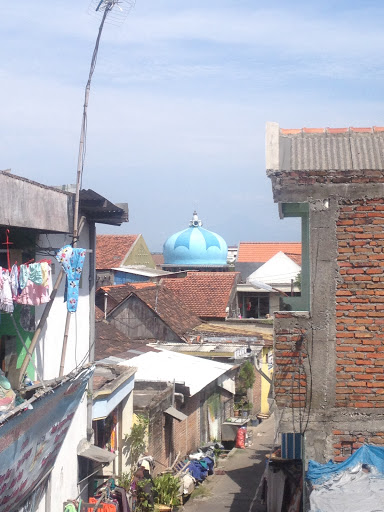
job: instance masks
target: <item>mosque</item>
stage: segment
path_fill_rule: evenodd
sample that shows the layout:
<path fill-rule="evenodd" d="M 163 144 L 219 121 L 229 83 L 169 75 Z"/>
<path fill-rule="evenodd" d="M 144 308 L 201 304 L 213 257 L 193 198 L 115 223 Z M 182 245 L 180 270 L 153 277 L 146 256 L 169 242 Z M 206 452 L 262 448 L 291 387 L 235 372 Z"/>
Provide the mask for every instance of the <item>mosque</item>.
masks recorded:
<path fill-rule="evenodd" d="M 162 266 L 163 270 L 174 271 L 194 270 L 207 271 L 229 271 L 229 266 L 227 262 L 228 248 L 224 239 L 219 235 L 202 227 L 202 221 L 199 219 L 196 211 L 194 211 L 192 219 L 189 223 L 189 227 L 170 236 L 164 244 L 163 249 L 164 262 Z"/>

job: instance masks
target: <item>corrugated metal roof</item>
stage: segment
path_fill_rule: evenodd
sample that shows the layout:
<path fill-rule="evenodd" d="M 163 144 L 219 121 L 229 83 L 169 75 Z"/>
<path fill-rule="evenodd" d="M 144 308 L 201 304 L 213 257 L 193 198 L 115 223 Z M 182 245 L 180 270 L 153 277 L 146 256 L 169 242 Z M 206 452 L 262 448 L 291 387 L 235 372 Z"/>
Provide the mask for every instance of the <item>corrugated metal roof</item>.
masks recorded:
<path fill-rule="evenodd" d="M 135 377 L 135 381 L 153 381 L 182 383 L 189 388 L 190 396 L 193 396 L 206 386 L 231 369 L 231 365 L 188 355 L 167 351 L 149 352 L 121 363 L 123 366 L 134 366 L 138 368 Z"/>
<path fill-rule="evenodd" d="M 350 128 L 346 129 L 313 129 L 291 130 L 280 130 L 280 170 L 291 171 L 298 171 L 311 170 L 318 171 L 377 170 L 384 169 L 384 132 L 378 129 L 359 129 Z"/>

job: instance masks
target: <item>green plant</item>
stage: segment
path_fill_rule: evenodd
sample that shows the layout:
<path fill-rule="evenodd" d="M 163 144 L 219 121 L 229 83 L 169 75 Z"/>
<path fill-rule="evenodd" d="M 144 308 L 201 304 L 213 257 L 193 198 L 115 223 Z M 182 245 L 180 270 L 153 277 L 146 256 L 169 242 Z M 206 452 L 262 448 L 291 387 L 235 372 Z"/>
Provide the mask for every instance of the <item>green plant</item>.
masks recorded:
<path fill-rule="evenodd" d="M 127 492 L 130 488 L 131 482 L 132 480 L 131 473 L 125 472 L 123 472 L 118 478 L 118 482 L 120 487 L 123 487 Z"/>
<path fill-rule="evenodd" d="M 238 389 L 239 393 L 244 394 L 246 393 L 248 389 L 252 388 L 255 381 L 255 372 L 253 364 L 249 361 L 246 361 L 241 367 L 239 374 L 238 382 L 239 384 Z"/>
<path fill-rule="evenodd" d="M 301 272 L 299 272 L 296 277 L 293 283 L 293 286 L 299 288 L 300 292 L 301 291 L 302 281 L 302 276 Z"/>
<path fill-rule="evenodd" d="M 156 503 L 163 504 L 172 507 L 180 504 L 180 482 L 179 478 L 175 477 L 170 473 L 166 473 L 156 477 L 154 483 L 156 494 Z"/>
<path fill-rule="evenodd" d="M 125 445 L 126 443 L 125 453 L 130 453 L 130 462 L 132 467 L 135 467 L 140 456 L 144 452 L 146 448 L 146 437 L 148 432 L 149 422 L 148 418 L 142 415 L 137 415 L 137 421 L 132 427 L 130 435 L 125 434 Z"/>
<path fill-rule="evenodd" d="M 137 493 L 136 512 L 150 512 L 154 510 L 153 497 L 153 483 L 151 479 L 142 479 L 137 482 Z"/>

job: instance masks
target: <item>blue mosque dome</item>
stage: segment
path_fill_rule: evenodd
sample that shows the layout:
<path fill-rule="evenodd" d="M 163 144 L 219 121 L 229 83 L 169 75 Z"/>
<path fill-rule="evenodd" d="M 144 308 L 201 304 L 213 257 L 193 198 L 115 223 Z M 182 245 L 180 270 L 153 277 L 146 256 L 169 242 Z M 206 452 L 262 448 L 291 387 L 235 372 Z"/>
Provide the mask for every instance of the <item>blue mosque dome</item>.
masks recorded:
<path fill-rule="evenodd" d="M 197 213 L 194 212 L 188 228 L 175 234 L 168 238 L 163 247 L 164 265 L 197 266 L 227 266 L 227 254 L 228 250 L 227 245 L 223 238 L 217 234 L 206 229 L 202 228 L 202 222 L 198 217 Z"/>

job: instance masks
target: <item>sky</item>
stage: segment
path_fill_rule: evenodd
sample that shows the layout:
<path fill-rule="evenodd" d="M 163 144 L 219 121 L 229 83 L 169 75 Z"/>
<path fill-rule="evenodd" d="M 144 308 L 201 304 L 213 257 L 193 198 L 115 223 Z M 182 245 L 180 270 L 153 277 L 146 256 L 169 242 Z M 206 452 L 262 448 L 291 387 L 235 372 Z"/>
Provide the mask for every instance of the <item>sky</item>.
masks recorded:
<path fill-rule="evenodd" d="M 102 35 L 97 64 L 92 83 L 88 112 L 87 152 L 82 187 L 95 190 L 114 202 L 128 202 L 131 221 L 116 229 L 98 225 L 98 233 L 134 234 L 142 233 L 151 251 L 161 251 L 163 242 L 172 234 L 187 227 L 195 208 L 206 228 L 218 233 L 231 245 L 244 241 L 299 241 L 300 229 L 297 219 L 279 219 L 277 204 L 273 202 L 271 184 L 265 173 L 265 126 L 267 121 L 276 121 L 284 128 L 363 126 L 384 125 L 384 32 L 382 28 L 384 5 L 380 1 L 325 0 L 321 2 L 242 0 L 138 0 L 121 24 L 106 24 Z M 3 4 L 0 22 L 0 170 L 11 168 L 13 173 L 48 185 L 75 183 L 84 91 L 99 23 L 88 0 L 20 0 Z"/>

